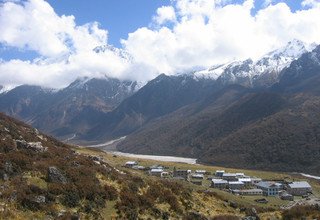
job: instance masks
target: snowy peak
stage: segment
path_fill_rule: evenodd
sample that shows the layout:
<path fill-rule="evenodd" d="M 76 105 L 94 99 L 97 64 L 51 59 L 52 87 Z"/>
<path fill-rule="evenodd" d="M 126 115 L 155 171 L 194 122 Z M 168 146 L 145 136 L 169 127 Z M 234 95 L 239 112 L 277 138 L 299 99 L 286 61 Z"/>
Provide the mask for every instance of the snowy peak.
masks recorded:
<path fill-rule="evenodd" d="M 264 57 L 271 57 L 275 59 L 283 57 L 299 58 L 302 54 L 312 50 L 314 46 L 313 47 L 314 44 L 309 45 L 299 40 L 295 39 L 287 43 L 287 45 L 283 47 L 273 51 L 265 55 L 267 56 Z"/>
<path fill-rule="evenodd" d="M 129 61 L 127 62 L 131 62 L 133 59 L 131 55 L 126 51 L 122 49 L 117 48 L 111 45 L 102 45 L 94 48 L 93 51 L 97 53 L 105 53 L 110 52 L 117 56 L 122 58 L 123 59 Z"/>
<path fill-rule="evenodd" d="M 314 44 L 309 45 L 299 40 L 295 39 L 289 42 L 285 46 L 273 51 L 268 53 L 258 60 L 254 61 L 252 59 L 248 59 L 243 61 L 235 61 L 225 64 L 220 65 L 216 65 L 208 69 L 193 73 L 196 78 L 208 78 L 220 81 L 223 84 L 230 84 L 237 83 L 246 86 L 250 87 L 255 86 L 260 86 L 267 87 L 278 81 L 279 75 L 282 70 L 290 65 L 292 61 L 298 59 L 301 55 L 314 49 L 316 45 Z"/>

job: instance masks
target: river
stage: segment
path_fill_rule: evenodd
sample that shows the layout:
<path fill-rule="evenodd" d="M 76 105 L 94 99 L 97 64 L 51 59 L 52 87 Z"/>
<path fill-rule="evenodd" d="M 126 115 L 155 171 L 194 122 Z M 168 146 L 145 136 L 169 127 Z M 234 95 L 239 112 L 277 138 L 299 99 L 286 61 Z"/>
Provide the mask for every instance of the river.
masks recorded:
<path fill-rule="evenodd" d="M 173 156 L 164 156 L 148 155 L 138 154 L 126 153 L 117 151 L 116 145 L 122 141 L 126 138 L 125 136 L 118 139 L 112 140 L 105 143 L 95 145 L 85 146 L 88 147 L 98 148 L 106 152 L 111 153 L 115 155 L 133 158 L 142 159 L 146 159 L 159 161 L 170 162 L 175 162 L 191 164 L 196 164 L 196 159 L 194 158 L 177 157 Z"/>

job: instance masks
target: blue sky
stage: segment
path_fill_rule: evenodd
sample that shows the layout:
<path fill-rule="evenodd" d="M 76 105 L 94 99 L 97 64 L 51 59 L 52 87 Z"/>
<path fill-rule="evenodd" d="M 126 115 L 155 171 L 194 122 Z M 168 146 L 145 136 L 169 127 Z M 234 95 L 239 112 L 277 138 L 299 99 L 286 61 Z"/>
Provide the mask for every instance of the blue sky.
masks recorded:
<path fill-rule="evenodd" d="M 7 85 L 32 84 L 57 87 L 63 87 L 76 78 L 86 76 L 93 77 L 110 76 L 122 79 L 149 80 L 161 73 L 172 74 L 187 72 L 208 68 L 213 65 L 250 58 L 256 59 L 273 50 L 284 46 L 293 39 L 299 39 L 307 44 L 320 43 L 320 0 L 303 0 L 299 1 L 289 0 L 89 0 L 0 0 L 0 85 Z M 102 45 L 112 45 L 116 47 L 111 50 L 109 46 L 103 53 L 96 54 L 92 49 Z"/>
<path fill-rule="evenodd" d="M 162 6 L 172 5 L 171 0 L 92 0 L 90 1 L 86 0 L 76 0 L 76 4 L 74 0 L 65 0 L 61 1 L 53 0 L 46 0 L 53 8 L 58 15 L 74 15 L 77 25 L 82 25 L 91 22 L 96 21 L 100 24 L 100 28 L 108 30 L 108 43 L 120 48 L 122 46 L 120 42 L 121 39 L 127 39 L 129 33 L 131 33 L 141 27 L 149 26 L 158 8 Z M 5 47 L 0 43 L 0 58 L 4 60 L 9 60 L 18 58 L 22 60 L 28 60 L 36 58 L 38 55 L 35 51 L 22 49 L 11 47 Z M 283 0 L 270 0 L 271 4 L 276 4 L 280 2 L 285 2 L 290 7 L 292 11 L 301 10 L 301 1 Z M 265 7 L 265 1 L 259 0 L 255 2 L 255 8 L 253 8 L 251 13 L 254 14 L 262 8 Z M 242 4 L 245 0 L 232 0 L 227 3 Z"/>
<path fill-rule="evenodd" d="M 48 1 L 59 15 L 74 15 L 78 24 L 82 24 L 94 21 L 98 21 L 103 29 L 107 29 L 109 32 L 109 43 L 120 48 L 120 39 L 125 39 L 129 33 L 133 32 L 140 27 L 147 26 L 151 21 L 158 7 L 165 5 L 170 5 L 170 0 L 89 0 L 91 1 L 85 0 L 50 0 Z"/>
<path fill-rule="evenodd" d="M 133 32 L 140 27 L 147 26 L 149 25 L 157 9 L 162 6 L 171 5 L 170 0 L 89 0 L 75 0 L 65 0 L 61 1 L 53 0 L 47 0 L 59 15 L 74 15 L 78 24 L 82 24 L 94 21 L 98 21 L 102 28 L 109 30 L 109 43 L 120 48 L 120 39 L 126 39 L 129 33 Z M 301 9 L 301 1 L 289 0 L 283 1 L 279 0 L 271 2 L 275 4 L 279 2 L 285 2 L 293 11 Z M 252 13 L 256 13 L 260 8 L 264 6 L 264 0 L 255 0 L 255 9 L 253 9 Z M 231 2 L 241 4 L 244 0 L 234 0 Z"/>

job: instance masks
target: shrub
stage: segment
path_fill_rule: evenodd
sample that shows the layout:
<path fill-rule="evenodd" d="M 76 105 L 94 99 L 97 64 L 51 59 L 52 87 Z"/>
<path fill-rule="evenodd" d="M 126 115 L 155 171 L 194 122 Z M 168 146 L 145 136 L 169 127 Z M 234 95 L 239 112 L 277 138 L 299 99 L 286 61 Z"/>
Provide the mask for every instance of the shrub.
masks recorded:
<path fill-rule="evenodd" d="M 110 201 L 116 200 L 118 197 L 118 193 L 117 191 L 113 186 L 105 185 L 104 188 L 106 195 L 106 199 Z"/>
<path fill-rule="evenodd" d="M 72 186 L 69 186 L 64 193 L 63 199 L 62 202 L 65 206 L 71 207 L 75 207 L 79 205 L 80 199 L 80 198 L 79 194 L 76 188 Z"/>

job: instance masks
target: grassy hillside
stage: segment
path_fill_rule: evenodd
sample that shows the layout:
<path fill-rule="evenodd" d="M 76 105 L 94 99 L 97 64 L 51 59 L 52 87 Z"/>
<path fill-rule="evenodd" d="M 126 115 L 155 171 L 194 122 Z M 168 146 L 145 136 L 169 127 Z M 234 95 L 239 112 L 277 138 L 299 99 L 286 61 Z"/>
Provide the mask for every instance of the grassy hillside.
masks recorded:
<path fill-rule="evenodd" d="M 0 114 L 0 194 L 0 219 L 68 219 L 72 218 L 107 219 L 115 218 L 120 219 L 175 219 L 179 219 L 199 212 L 198 216 L 223 214 L 243 215 L 230 207 L 225 207 L 224 202 L 213 196 L 208 196 L 202 192 L 198 192 L 186 185 L 172 181 L 148 178 L 114 165 L 108 158 L 94 156 L 94 152 L 83 154 L 75 151 L 69 146 L 57 141 L 18 121 Z M 211 200 L 210 205 L 204 201 Z"/>

